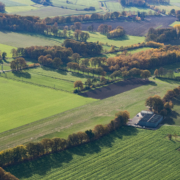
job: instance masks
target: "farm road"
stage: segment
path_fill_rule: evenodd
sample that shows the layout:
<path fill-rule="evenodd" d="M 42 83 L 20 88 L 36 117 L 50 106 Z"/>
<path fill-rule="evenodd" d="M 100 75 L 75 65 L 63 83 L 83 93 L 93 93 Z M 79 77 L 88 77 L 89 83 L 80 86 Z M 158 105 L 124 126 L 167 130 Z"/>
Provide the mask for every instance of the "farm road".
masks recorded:
<path fill-rule="evenodd" d="M 146 85 L 152 83 L 151 81 L 139 79 L 130 79 L 132 80 L 127 80 L 118 82 L 104 87 L 89 91 L 84 93 L 82 93 L 78 94 L 85 97 L 89 97 L 97 99 L 104 99 L 113 96 L 138 87 L 144 85 Z"/>
<path fill-rule="evenodd" d="M 111 25 L 114 30 L 117 26 L 122 26 L 125 30 L 128 35 L 138 36 L 142 36 L 146 35 L 146 34 L 151 27 L 156 28 L 158 27 L 165 28 L 169 27 L 175 20 L 176 22 L 176 17 L 170 16 L 163 16 L 159 17 L 151 16 L 147 16 L 144 21 L 137 22 L 133 21 L 123 21 L 117 20 L 105 21 L 99 22 L 87 23 L 83 23 L 82 26 L 82 30 L 83 30 L 87 31 L 87 27 L 92 24 L 94 25 L 94 30 L 97 31 L 97 29 L 100 24 L 104 24 Z"/>

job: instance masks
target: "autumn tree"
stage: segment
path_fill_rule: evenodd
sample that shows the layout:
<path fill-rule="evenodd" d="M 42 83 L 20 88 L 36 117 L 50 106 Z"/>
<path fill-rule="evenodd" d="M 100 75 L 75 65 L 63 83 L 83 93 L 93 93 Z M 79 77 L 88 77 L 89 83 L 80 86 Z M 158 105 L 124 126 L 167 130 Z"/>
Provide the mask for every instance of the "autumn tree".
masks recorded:
<path fill-rule="evenodd" d="M 151 108 L 156 112 L 158 113 L 161 112 L 162 109 L 163 111 L 164 105 L 163 101 L 160 96 L 156 95 L 150 97 L 146 100 L 145 105 L 150 107 Z"/>
<path fill-rule="evenodd" d="M 5 3 L 4 5 L 1 1 L 0 3 L 0 12 L 5 12 Z"/>
<path fill-rule="evenodd" d="M 10 66 L 12 70 L 14 70 L 18 71 L 22 69 L 27 67 L 27 66 L 26 62 L 24 58 L 16 58 L 15 60 L 11 61 Z"/>
<path fill-rule="evenodd" d="M 58 69 L 63 63 L 61 59 L 57 57 L 56 56 L 53 60 L 53 66 Z"/>
<path fill-rule="evenodd" d="M 53 145 L 53 141 L 52 140 L 48 138 L 45 138 L 41 140 L 41 144 L 43 145 L 45 152 L 46 153 L 47 153 L 52 150 Z"/>
<path fill-rule="evenodd" d="M 158 70 L 157 68 L 154 72 L 154 74 L 157 78 L 159 74 L 158 75 Z"/>
<path fill-rule="evenodd" d="M 79 61 L 81 57 L 78 53 L 73 53 L 71 57 L 71 60 L 79 64 Z"/>
<path fill-rule="evenodd" d="M 100 136 L 104 135 L 105 130 L 103 125 L 96 125 L 93 130 L 94 133 L 96 137 L 100 137 Z"/>
<path fill-rule="evenodd" d="M 0 179 L 3 180 L 20 180 L 17 178 L 9 172 L 6 172 L 1 166 L 0 169 Z"/>
<path fill-rule="evenodd" d="M 74 25 L 75 30 L 81 30 L 81 26 L 82 26 L 80 22 L 75 22 Z"/>
<path fill-rule="evenodd" d="M 80 41 L 82 41 L 86 42 L 87 40 L 87 39 L 91 38 L 90 37 L 89 33 L 83 32 L 81 32 L 80 35 Z"/>
<path fill-rule="evenodd" d="M 83 89 L 83 85 L 82 81 L 78 81 L 80 80 L 74 82 L 74 88 L 77 88 L 78 86 L 78 91 L 80 87 L 81 91 Z"/>
<path fill-rule="evenodd" d="M 88 58 L 81 60 L 81 65 L 85 65 L 83 66 L 88 67 L 90 65 L 89 60 Z"/>
<path fill-rule="evenodd" d="M 142 78 L 149 79 L 147 78 L 151 77 L 151 72 L 148 70 L 142 70 L 141 75 Z"/>
<path fill-rule="evenodd" d="M 73 34 L 76 40 L 79 40 L 80 38 L 81 31 L 79 30 L 75 30 L 74 34 Z"/>

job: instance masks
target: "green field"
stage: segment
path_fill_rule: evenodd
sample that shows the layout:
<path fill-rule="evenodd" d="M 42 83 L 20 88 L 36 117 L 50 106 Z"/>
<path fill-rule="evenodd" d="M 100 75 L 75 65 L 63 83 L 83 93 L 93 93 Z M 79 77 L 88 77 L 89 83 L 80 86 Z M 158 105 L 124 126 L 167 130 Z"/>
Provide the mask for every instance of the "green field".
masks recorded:
<path fill-rule="evenodd" d="M 167 135 L 168 133 L 180 135 L 180 127 L 172 126 L 164 126 L 155 131 L 138 129 L 130 127 L 124 127 L 94 142 L 72 148 L 63 152 L 51 154 L 33 161 L 22 163 L 18 165 L 5 168 L 6 171 L 9 171 L 21 180 L 35 180 L 40 179 L 44 180 L 77 179 L 112 179 L 155 180 L 161 179 L 166 180 L 179 179 L 180 174 L 179 170 L 180 166 L 179 159 L 179 152 L 176 148 L 180 148 L 180 142 L 173 140 L 168 140 Z"/>
<path fill-rule="evenodd" d="M 1 52 L 6 52 L 7 53 L 7 57 L 12 57 L 11 51 L 13 48 L 17 48 L 15 47 L 3 44 L 0 44 L 0 52 L 3 53 Z"/>
<path fill-rule="evenodd" d="M 109 39 L 108 39 L 106 35 L 103 35 L 98 32 L 92 32 L 94 33 L 89 33 L 90 35 L 90 39 L 89 37 L 88 42 L 96 42 L 98 41 L 105 44 L 108 43 L 108 45 L 112 45 L 120 47 L 121 46 L 126 46 L 135 44 L 140 43 L 145 41 L 145 37 L 136 36 L 132 36 L 128 35 L 127 36 L 123 38 Z M 110 47 L 109 48 L 110 50 Z"/>
<path fill-rule="evenodd" d="M 94 102 L 80 107 L 75 108 L 42 120 L 34 122 L 26 126 L 21 127 L 14 129 L 9 132 L 4 133 L 0 134 L 0 150 L 5 149 L 8 147 L 13 147 L 22 143 L 29 142 L 31 138 L 34 140 L 39 140 L 45 137 L 60 137 L 67 138 L 68 135 L 72 133 L 85 130 L 93 127 L 98 124 L 104 124 L 109 123 L 110 120 L 114 118 L 115 113 L 120 110 L 128 110 L 132 118 L 135 115 L 140 111 L 146 108 L 144 104 L 147 97 L 157 94 L 163 97 L 167 90 L 172 89 L 178 86 L 180 82 L 167 81 L 161 81 L 157 79 L 152 84 L 139 87 L 111 97 L 103 100 Z M 175 124 L 180 125 L 180 117 L 178 115 L 172 119 L 168 120 L 168 124 Z M 177 105 L 177 113 L 180 113 L 179 107 Z M 18 82 L 24 86 L 30 86 L 23 83 Z M 36 116 L 35 111 L 32 115 Z M 42 119 L 42 114 L 41 116 L 39 119 Z M 33 88 L 39 88 L 38 86 Z M 4 99 L 3 102 L 7 102 Z M 7 108 L 6 111 L 10 111 Z M 9 119 L 8 115 L 6 119 Z M 54 91 L 50 89 L 49 91 Z M 42 94 L 41 92 L 38 93 Z"/>
<path fill-rule="evenodd" d="M 2 74 L 0 75 L 1 77 L 5 77 L 16 80 L 34 84 L 48 87 L 53 88 L 60 90 L 71 92 L 73 92 L 74 88 L 74 82 L 78 80 L 81 80 L 84 84 L 88 77 L 90 76 L 87 75 L 79 74 L 78 73 L 54 70 L 45 67 L 41 68 L 40 67 L 36 68 L 27 70 L 23 70 L 22 72 L 17 73 L 7 72 L 6 74 Z M 7 65 L 5 70 L 8 70 Z"/>
<path fill-rule="evenodd" d="M 9 46 L 18 47 L 22 47 L 39 46 L 46 46 L 46 45 L 50 46 L 57 45 L 61 45 L 61 44 L 64 40 L 65 39 L 60 39 L 56 40 L 55 38 L 46 37 L 44 36 L 33 34 L 26 34 L 11 32 L 0 32 L 1 42 L 1 43 Z M 1 45 L 0 48 L 2 47 L 3 49 L 3 46 Z M 1 49 L 0 50 L 2 51 Z"/>
<path fill-rule="evenodd" d="M 1 91 L 0 112 L 0 132 L 2 132 L 33 122 L 43 118 L 45 118 L 61 112 L 63 112 L 76 107 L 95 101 L 90 98 L 84 98 L 74 94 L 64 92 L 32 85 L 15 81 L 10 80 L 0 77 L 1 88 L 0 93 Z"/>
<path fill-rule="evenodd" d="M 175 26 L 173 25 L 180 24 L 180 21 L 175 21 L 174 23 L 169 26 L 173 26 L 171 27 Z"/>

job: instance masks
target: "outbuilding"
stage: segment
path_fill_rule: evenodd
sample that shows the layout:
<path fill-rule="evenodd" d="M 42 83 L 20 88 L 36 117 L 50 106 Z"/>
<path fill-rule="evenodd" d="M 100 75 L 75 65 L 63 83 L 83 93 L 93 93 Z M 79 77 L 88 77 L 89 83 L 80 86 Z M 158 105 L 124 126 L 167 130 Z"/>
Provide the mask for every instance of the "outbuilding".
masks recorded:
<path fill-rule="evenodd" d="M 142 126 L 155 128 L 162 122 L 163 118 L 163 116 L 152 113 L 154 112 L 148 111 L 141 111 L 141 117 L 138 123 L 138 125 Z"/>

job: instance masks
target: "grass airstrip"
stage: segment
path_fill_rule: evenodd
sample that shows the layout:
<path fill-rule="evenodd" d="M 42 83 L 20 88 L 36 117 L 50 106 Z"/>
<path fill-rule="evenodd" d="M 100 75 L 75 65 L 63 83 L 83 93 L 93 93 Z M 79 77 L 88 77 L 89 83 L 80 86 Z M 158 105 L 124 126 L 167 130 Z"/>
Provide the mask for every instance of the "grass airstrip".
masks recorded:
<path fill-rule="evenodd" d="M 0 77 L 1 91 L 0 89 L 1 94 L 0 109 L 0 132 L 2 132 L 33 122 L 43 118 L 51 116 L 58 113 L 63 112 L 76 107 L 89 103 L 96 101 L 96 100 L 89 98 L 85 98 L 74 94 L 61 91 L 57 91 L 52 89 L 36 86 L 7 79 Z"/>
<path fill-rule="evenodd" d="M 83 98 L 72 94 L 39 87 L 22 82 L 18 82 L 4 79 L 5 78 L 0 78 L 2 82 L 6 82 L 3 91 L 3 99 L 1 107 L 3 108 L 0 117 L 3 124 L 0 130 L 2 132 L 6 130 L 12 129 L 11 131 L 0 134 L 0 150 L 15 146 L 24 143 L 31 141 L 29 140 L 35 141 L 40 140 L 45 137 L 58 137 L 67 138 L 68 135 L 79 131 L 84 131 L 93 127 L 98 124 L 104 124 L 109 123 L 111 119 L 113 119 L 116 112 L 120 110 L 129 110 L 131 117 L 132 117 L 145 108 L 145 99 L 150 96 L 157 94 L 163 97 L 167 90 L 169 90 L 179 86 L 180 82 L 154 80 L 151 84 L 142 86 L 108 98 L 98 101 L 86 98 Z M 167 121 L 167 124 L 180 125 L 180 116 L 176 113 L 180 113 L 178 100 L 174 107 L 176 112 L 174 117 L 170 117 Z M 26 125 L 12 130 L 13 126 L 17 127 L 22 125 Z M 12 92 L 14 96 L 9 96 L 10 92 Z M 11 106 L 9 106 L 9 101 L 12 101 Z M 44 117 L 48 117 L 49 118 L 41 119 Z M 15 91 L 11 91 L 14 87 Z M 29 102 L 28 104 L 24 102 Z"/>
<path fill-rule="evenodd" d="M 124 127 L 110 134 L 105 136 L 98 140 L 87 144 L 72 148 L 63 152 L 56 153 L 28 162 L 21 163 L 18 165 L 5 168 L 6 171 L 9 171 L 21 180 L 33 180 L 37 179 L 46 180 L 57 180 L 64 179 L 68 180 L 73 179 L 88 179 L 86 180 L 95 179 L 114 179 L 153 180 L 157 180 L 161 179 L 165 180 L 174 179 L 179 179 L 179 170 L 180 166 L 179 159 L 179 151 L 176 150 L 180 147 L 180 143 L 176 140 L 168 140 L 167 134 L 175 134 L 180 135 L 180 127 L 172 126 L 162 126 L 161 128 L 155 131 L 149 130 L 138 129 L 131 127 Z"/>

